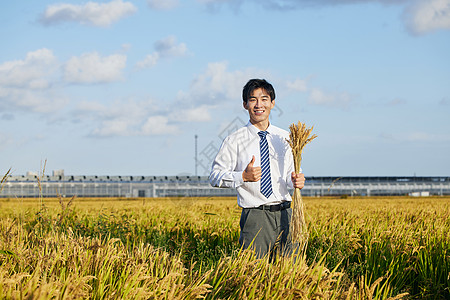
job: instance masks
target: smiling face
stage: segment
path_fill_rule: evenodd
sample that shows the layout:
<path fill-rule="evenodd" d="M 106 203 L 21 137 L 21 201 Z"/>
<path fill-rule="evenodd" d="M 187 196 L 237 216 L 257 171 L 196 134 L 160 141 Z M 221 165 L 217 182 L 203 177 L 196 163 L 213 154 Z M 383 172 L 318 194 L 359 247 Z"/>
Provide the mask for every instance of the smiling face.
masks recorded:
<path fill-rule="evenodd" d="M 269 117 L 271 109 L 275 106 L 275 102 L 264 89 L 260 88 L 256 88 L 250 95 L 248 101 L 243 103 L 244 108 L 249 112 L 250 122 L 256 127 L 261 130 L 266 130 L 269 125 Z"/>

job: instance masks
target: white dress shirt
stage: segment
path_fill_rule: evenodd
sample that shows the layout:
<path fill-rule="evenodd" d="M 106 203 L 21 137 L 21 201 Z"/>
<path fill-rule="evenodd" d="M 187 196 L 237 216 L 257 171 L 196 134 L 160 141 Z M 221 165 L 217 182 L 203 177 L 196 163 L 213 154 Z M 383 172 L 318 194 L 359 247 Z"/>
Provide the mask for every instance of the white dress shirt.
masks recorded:
<path fill-rule="evenodd" d="M 260 166 L 260 139 L 258 135 L 259 129 L 249 122 L 247 125 L 239 129 L 225 138 L 213 163 L 209 179 L 211 185 L 215 187 L 236 188 L 238 196 L 238 205 L 243 208 L 248 208 L 257 207 L 261 205 L 269 205 L 278 204 L 284 201 L 291 201 L 292 199 L 288 189 L 293 189 L 291 174 L 294 170 L 293 158 L 291 149 L 286 139 L 289 139 L 289 132 L 272 125 L 267 128 L 267 138 L 269 149 L 270 168 L 273 194 L 267 199 L 260 191 L 260 180 L 256 182 L 244 182 L 242 176 L 243 172 L 252 159 L 253 154 L 255 157 L 254 167 Z"/>

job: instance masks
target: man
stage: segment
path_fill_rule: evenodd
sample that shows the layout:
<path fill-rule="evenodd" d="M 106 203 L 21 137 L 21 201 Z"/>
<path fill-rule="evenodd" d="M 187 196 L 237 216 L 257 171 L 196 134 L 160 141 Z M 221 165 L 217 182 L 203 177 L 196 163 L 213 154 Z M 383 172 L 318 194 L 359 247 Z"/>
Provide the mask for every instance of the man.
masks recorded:
<path fill-rule="evenodd" d="M 243 87 L 243 105 L 249 114 L 249 123 L 225 138 L 213 163 L 209 179 L 212 186 L 221 187 L 236 188 L 238 204 L 242 209 L 240 224 L 240 235 L 239 242 L 244 249 L 253 248 L 259 257 L 279 251 L 283 254 L 290 254 L 292 250 L 289 234 L 289 226 L 292 213 L 290 206 L 292 199 L 288 191 L 289 188 L 304 188 L 305 179 L 303 173 L 295 174 L 292 153 L 289 145 L 286 140 L 290 137 L 288 132 L 270 124 L 269 117 L 271 110 L 275 105 L 275 92 L 273 86 L 264 79 L 252 79 Z"/>

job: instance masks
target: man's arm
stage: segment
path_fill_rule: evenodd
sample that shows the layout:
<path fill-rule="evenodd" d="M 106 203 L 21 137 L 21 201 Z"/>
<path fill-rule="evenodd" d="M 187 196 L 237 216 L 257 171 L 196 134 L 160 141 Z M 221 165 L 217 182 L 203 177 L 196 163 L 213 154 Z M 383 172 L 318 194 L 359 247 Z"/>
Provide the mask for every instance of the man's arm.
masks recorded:
<path fill-rule="evenodd" d="M 235 168 L 237 161 L 237 151 L 227 137 L 222 144 L 216 156 L 212 166 L 209 178 L 210 184 L 214 187 L 235 188 L 241 185 L 244 181 L 242 175 L 243 171 L 235 170 Z"/>

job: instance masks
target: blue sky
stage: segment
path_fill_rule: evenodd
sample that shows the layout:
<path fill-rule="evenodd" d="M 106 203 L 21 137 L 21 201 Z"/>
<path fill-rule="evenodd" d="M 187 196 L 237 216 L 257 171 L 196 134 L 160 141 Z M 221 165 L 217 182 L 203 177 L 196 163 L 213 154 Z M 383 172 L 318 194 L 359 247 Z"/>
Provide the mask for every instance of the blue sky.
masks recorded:
<path fill-rule="evenodd" d="M 450 176 L 450 0 L 407 1 L 403 0 L 231 0 L 65 1 L 61 1 L 6 1 L 1 6 L 0 49 L 0 165 L 4 174 L 11 166 L 13 175 L 40 171 L 46 160 L 46 173 L 64 168 L 66 175 L 153 175 L 208 174 L 211 161 L 225 134 L 249 120 L 241 100 L 242 87 L 249 78 L 266 78 L 276 89 L 276 109 L 272 110 L 271 123 L 286 129 L 299 120 L 313 127 L 318 138 L 305 148 L 302 165 L 306 176 Z M 197 137 L 197 165 L 194 159 L 195 134 Z"/>

